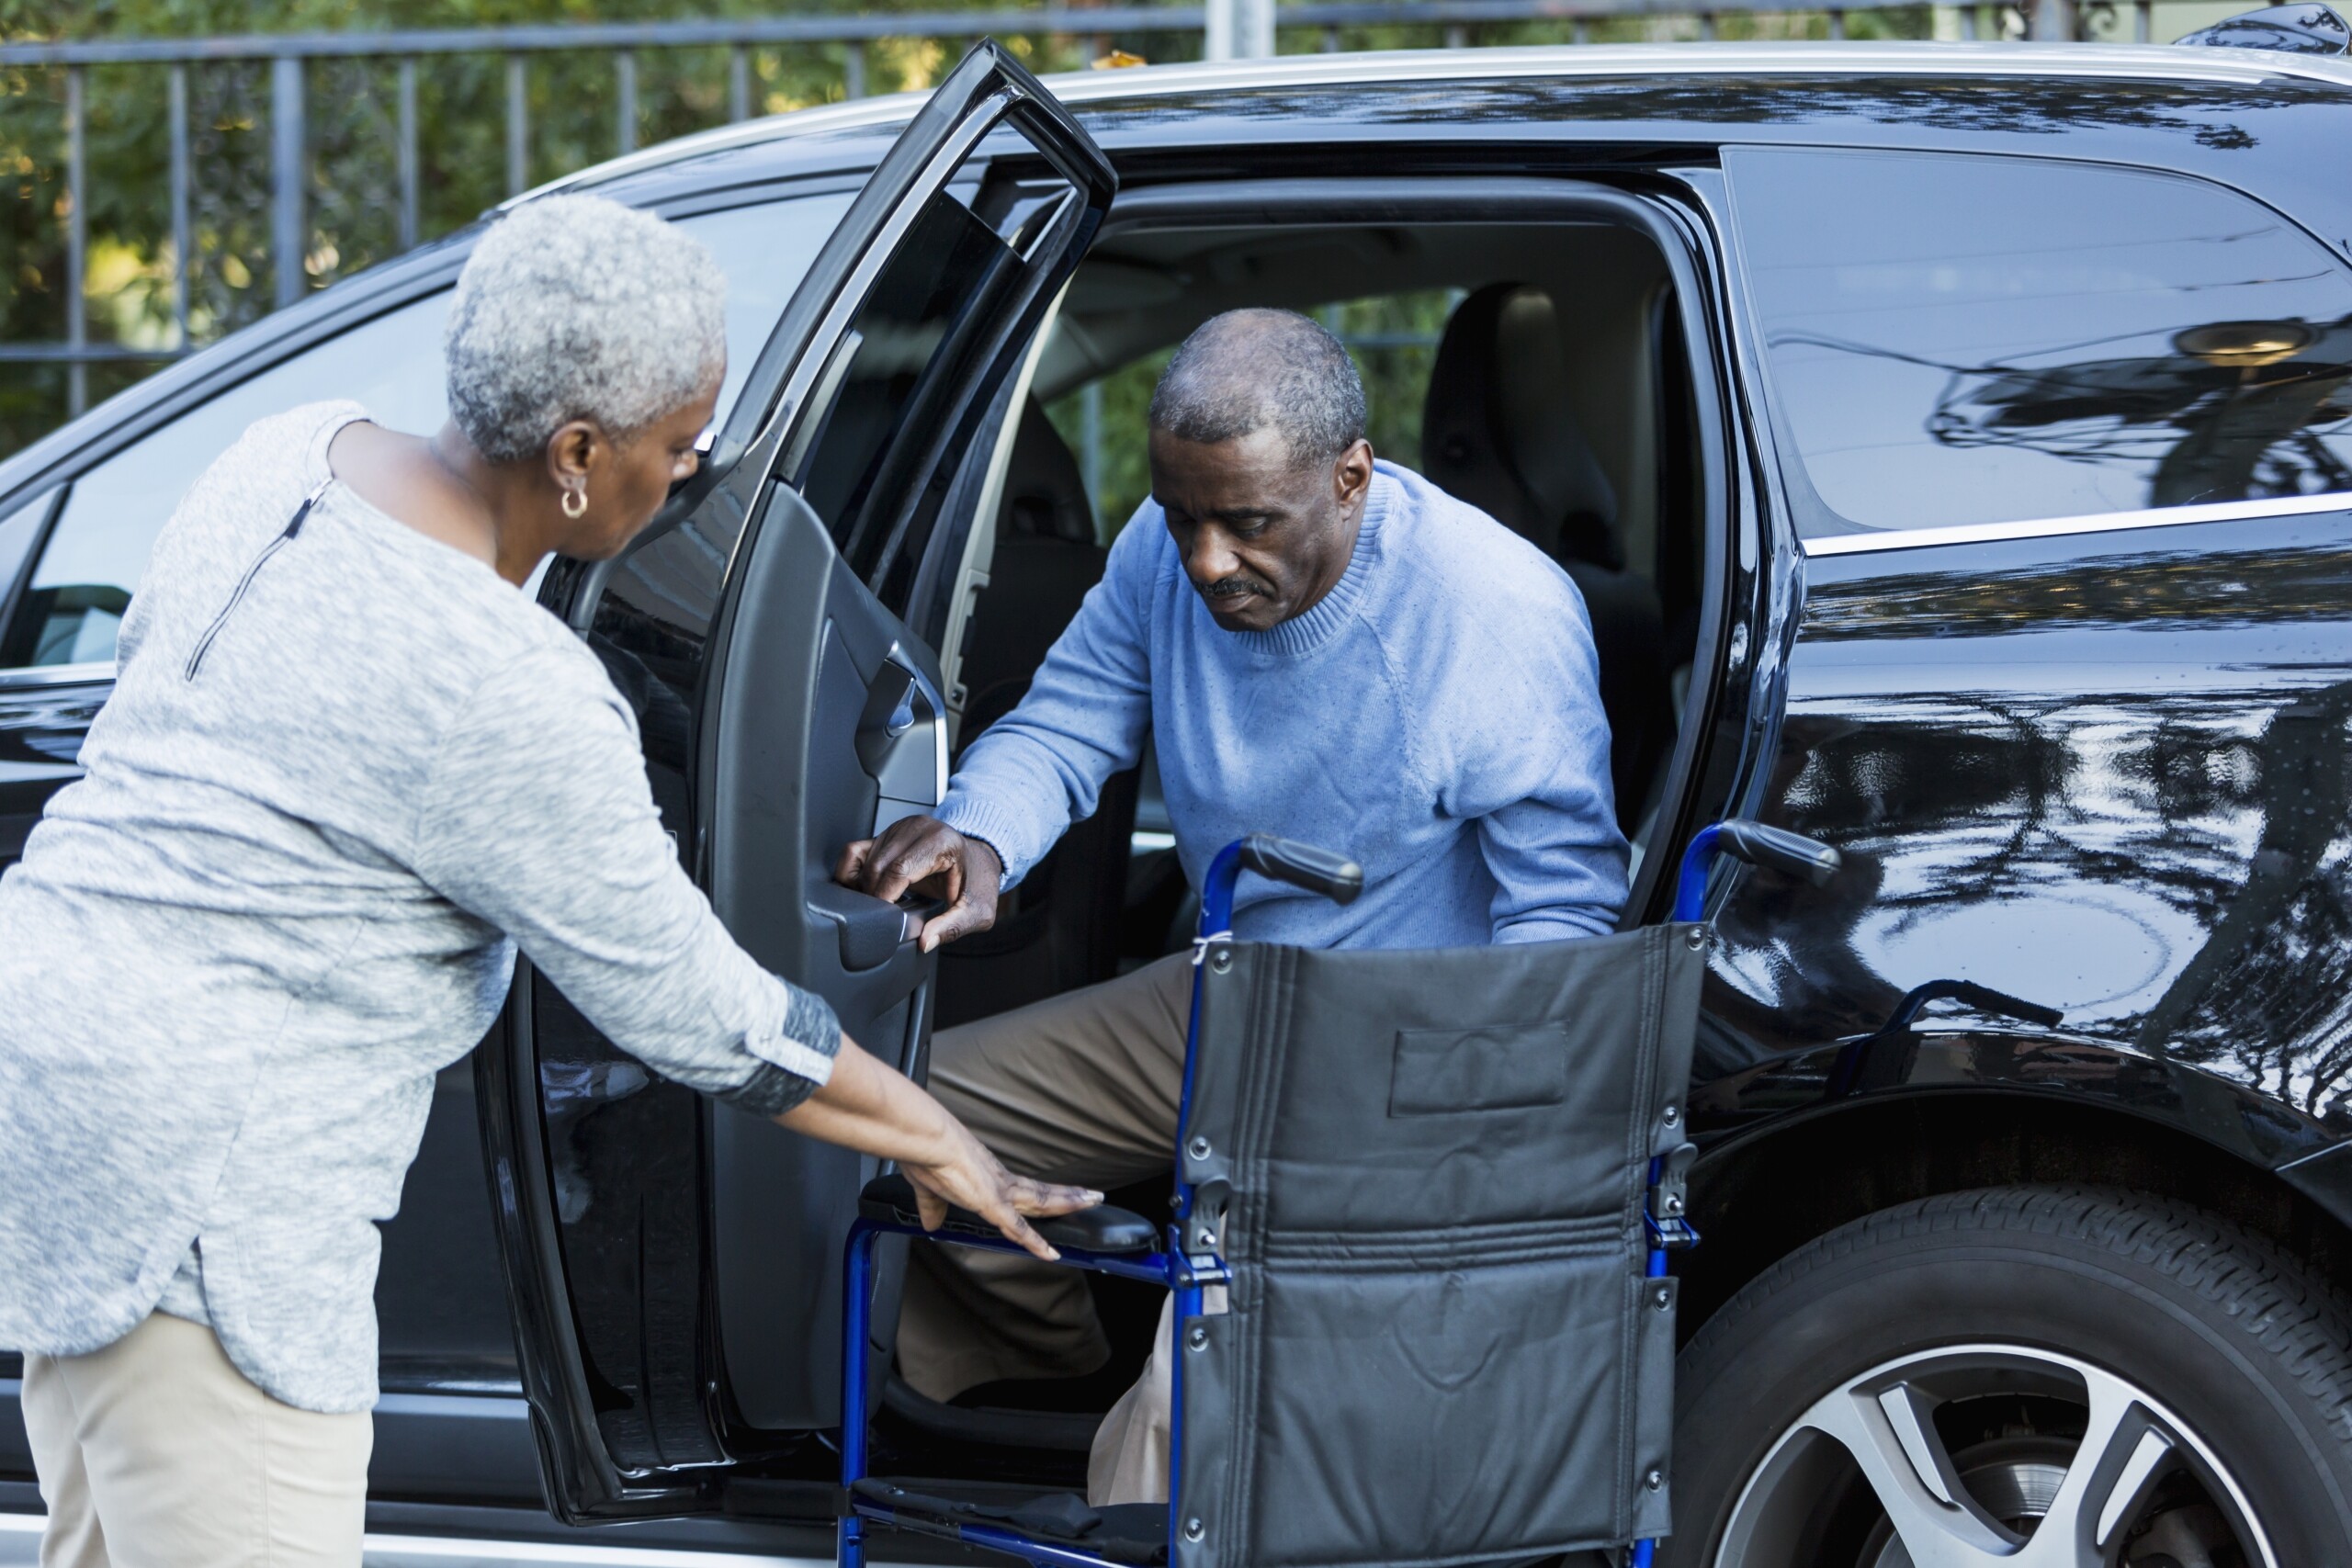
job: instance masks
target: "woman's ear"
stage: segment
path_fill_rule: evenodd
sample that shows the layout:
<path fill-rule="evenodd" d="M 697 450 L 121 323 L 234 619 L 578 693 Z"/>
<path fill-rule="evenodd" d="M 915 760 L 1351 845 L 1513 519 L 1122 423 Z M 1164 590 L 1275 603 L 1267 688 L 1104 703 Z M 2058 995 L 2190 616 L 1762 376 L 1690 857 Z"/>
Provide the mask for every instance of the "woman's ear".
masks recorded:
<path fill-rule="evenodd" d="M 576 419 L 559 427 L 549 438 L 546 449 L 548 476 L 560 491 L 582 488 L 607 457 L 609 444 L 594 422 Z"/>

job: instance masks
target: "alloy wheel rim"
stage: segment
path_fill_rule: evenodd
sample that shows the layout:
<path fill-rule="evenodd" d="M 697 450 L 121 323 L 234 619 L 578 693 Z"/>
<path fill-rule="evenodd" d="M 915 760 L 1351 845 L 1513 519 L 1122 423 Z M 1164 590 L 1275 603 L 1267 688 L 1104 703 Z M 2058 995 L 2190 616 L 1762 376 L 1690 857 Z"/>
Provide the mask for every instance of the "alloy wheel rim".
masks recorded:
<path fill-rule="evenodd" d="M 1714 1557 L 1715 1568 L 1811 1568 L 1816 1561 L 1870 1568 L 2107 1568 L 2143 1562 L 2199 1568 L 2230 1560 L 2209 1549 L 2225 1529 L 2245 1568 L 2278 1568 L 2278 1562 L 2239 1483 L 2204 1439 L 2143 1388 L 2079 1358 L 2023 1345 L 1970 1344 L 1916 1353 L 1878 1364 L 1820 1397 L 1780 1435 L 1741 1490 Z M 1857 1550 L 1823 1555 L 1824 1507 L 1842 1492 L 1851 1495 L 1848 1512 L 1877 1510 Z M 1951 1436 L 2012 1406 L 2077 1432 L 2001 1430 L 1955 1448 Z"/>

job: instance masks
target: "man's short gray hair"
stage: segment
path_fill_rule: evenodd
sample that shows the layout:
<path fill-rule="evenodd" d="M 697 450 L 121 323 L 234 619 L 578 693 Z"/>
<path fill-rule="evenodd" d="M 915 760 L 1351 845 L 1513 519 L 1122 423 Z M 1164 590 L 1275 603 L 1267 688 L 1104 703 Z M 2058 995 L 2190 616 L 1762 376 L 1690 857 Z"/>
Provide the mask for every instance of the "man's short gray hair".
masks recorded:
<path fill-rule="evenodd" d="M 1346 349 L 1329 332 L 1309 318 L 1285 310 L 1253 308 L 1225 312 L 1202 324 L 1179 347 L 1155 389 L 1149 411 L 1150 425 L 1189 442 L 1215 444 L 1243 437 L 1270 425 L 1280 431 L 1295 462 L 1329 462 L 1364 435 L 1368 412 L 1362 380 Z"/>
<path fill-rule="evenodd" d="M 571 195 L 535 199 L 497 220 L 477 244 L 458 282 L 445 333 L 448 403 L 454 419 L 480 452 L 495 463 L 536 457 L 557 429 L 573 419 L 588 419 L 620 441 L 691 401 L 724 367 L 724 276 L 702 242 L 658 218 L 599 197 Z"/>

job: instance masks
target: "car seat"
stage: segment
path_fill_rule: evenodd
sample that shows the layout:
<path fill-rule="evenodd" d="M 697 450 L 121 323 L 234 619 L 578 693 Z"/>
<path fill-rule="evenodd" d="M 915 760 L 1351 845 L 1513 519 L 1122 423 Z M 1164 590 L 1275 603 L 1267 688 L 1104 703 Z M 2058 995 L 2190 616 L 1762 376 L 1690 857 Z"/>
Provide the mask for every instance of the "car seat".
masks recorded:
<path fill-rule="evenodd" d="M 1618 527 L 1618 498 L 1569 408 L 1570 379 L 1555 306 L 1543 289 L 1505 281 L 1479 288 L 1457 306 L 1441 339 L 1426 396 L 1422 433 L 1422 472 L 1433 482 L 1526 537 L 1560 564 L 1576 582 L 1587 605 L 1599 660 L 1600 696 L 1611 728 L 1611 773 L 1620 828 L 1634 829 L 1673 729 L 1663 609 L 1656 588 L 1626 562 Z"/>
<path fill-rule="evenodd" d="M 1108 553 L 1096 541 L 1091 507 L 1077 461 L 1034 398 L 1023 404 L 1000 505 L 989 583 L 967 626 L 959 676 L 967 693 L 958 746 L 966 747 L 1018 705 L 1045 658 L 1104 570 Z M 1006 898 L 994 929 L 965 937 L 942 952 L 936 1022 L 943 1027 L 982 1018 L 1113 976 L 1117 965 L 1117 942 L 1136 803 L 1136 776 L 1131 770 L 1106 781 L 1093 816 L 1075 825 Z"/>

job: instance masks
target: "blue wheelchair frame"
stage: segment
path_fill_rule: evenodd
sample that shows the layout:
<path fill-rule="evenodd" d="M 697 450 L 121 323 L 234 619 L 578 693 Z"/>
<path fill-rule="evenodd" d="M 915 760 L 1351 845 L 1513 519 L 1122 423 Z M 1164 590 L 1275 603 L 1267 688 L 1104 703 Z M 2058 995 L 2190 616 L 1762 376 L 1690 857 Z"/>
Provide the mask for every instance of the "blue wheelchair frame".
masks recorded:
<path fill-rule="evenodd" d="M 837 1538 L 839 1568 L 865 1568 L 865 1524 L 897 1525 L 897 1509 L 851 1490 L 867 1475 L 869 1344 L 875 1243 L 884 1235 L 926 1237 L 939 1243 L 1028 1255 L 1002 1237 L 926 1232 L 919 1225 L 859 1217 L 847 1240 L 842 1361 L 842 1486 L 849 1491 Z M 1162 1249 L 1145 1254 L 1105 1254 L 1064 1247 L 1059 1260 L 1066 1266 L 1161 1285 L 1174 1294 L 1176 1323 L 1202 1314 L 1204 1287 L 1229 1282 L 1231 1276 L 1221 1256 L 1182 1253 L 1180 1241 L 1194 1201 L 1194 1189 L 1182 1179 L 1180 1165 L 1174 1197 L 1175 1221 L 1165 1229 Z M 1671 920 L 1689 923 L 1702 919 L 1713 863 L 1719 851 L 1781 865 L 1820 880 L 1836 866 L 1835 852 L 1743 820 L 1712 825 L 1695 835 L 1681 860 Z M 1190 1123 L 1201 995 L 1200 965 L 1211 945 L 1230 940 L 1232 901 L 1248 840 L 1227 845 L 1212 860 L 1203 892 L 1177 1141 L 1181 1149 Z M 965 1543 L 1010 1554 L 1043 1568 L 1132 1568 L 1074 1546 L 1039 1540 L 991 1523 L 962 1521 L 953 1530 Z M 1688 1247 L 1699 1240 L 1673 1198 L 1667 1214 L 1657 1213 L 1665 1159 L 1651 1160 L 1645 1210 L 1648 1278 L 1667 1274 L 1668 1250 Z M 1180 1496 L 1185 1382 L 1181 1363 L 1171 1368 L 1171 1441 L 1170 1497 Z M 1649 1568 L 1657 1542 L 1646 1538 L 1634 1543 L 1628 1568 Z M 1168 1561 L 1176 1562 L 1176 1523 L 1171 1501 Z M 944 1534 L 943 1524 L 925 1521 L 923 1533 Z"/>

